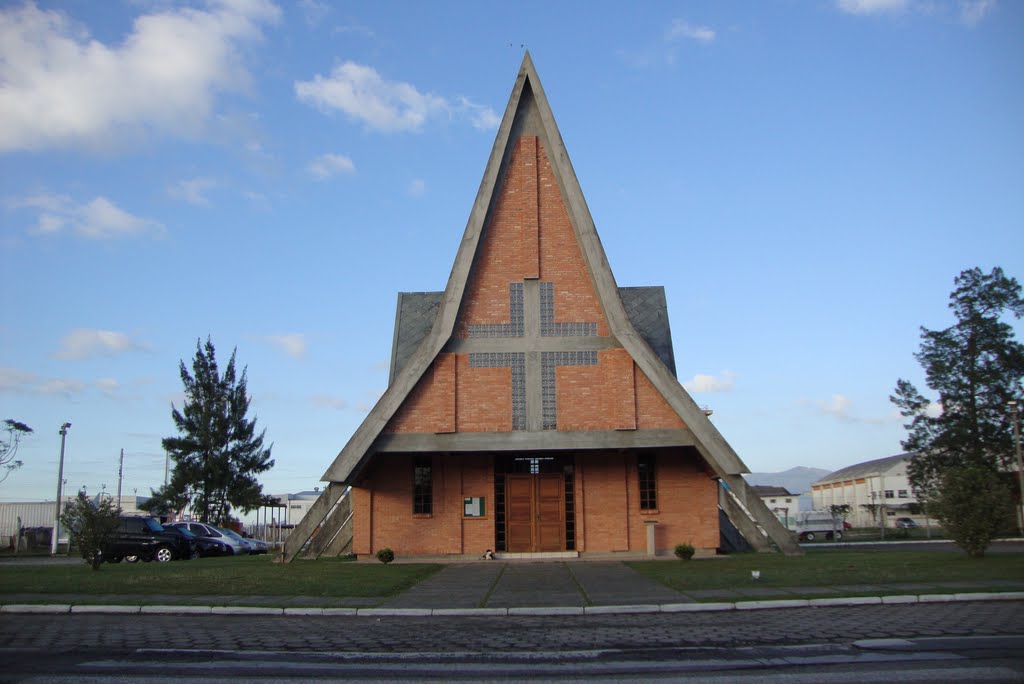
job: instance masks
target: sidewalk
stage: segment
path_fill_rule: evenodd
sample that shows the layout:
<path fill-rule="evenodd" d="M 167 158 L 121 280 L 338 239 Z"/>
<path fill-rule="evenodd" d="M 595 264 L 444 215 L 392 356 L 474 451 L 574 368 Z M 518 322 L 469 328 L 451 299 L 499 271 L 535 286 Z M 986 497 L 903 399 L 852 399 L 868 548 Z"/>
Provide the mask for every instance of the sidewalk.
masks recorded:
<path fill-rule="evenodd" d="M 778 588 L 752 586 L 728 590 L 674 591 L 617 561 L 568 562 L 532 562 L 496 561 L 448 564 L 436 574 L 396 596 L 384 599 L 343 597 L 275 596 L 90 595 L 16 594 L 0 597 L 0 613 L 76 613 L 80 612 L 129 613 L 336 615 L 554 615 L 761 609 L 845 605 L 993 600 L 1024 600 L 1024 580 L 998 583 L 1011 591 L 992 592 L 990 582 L 940 582 L 867 585 L 842 585 Z"/>

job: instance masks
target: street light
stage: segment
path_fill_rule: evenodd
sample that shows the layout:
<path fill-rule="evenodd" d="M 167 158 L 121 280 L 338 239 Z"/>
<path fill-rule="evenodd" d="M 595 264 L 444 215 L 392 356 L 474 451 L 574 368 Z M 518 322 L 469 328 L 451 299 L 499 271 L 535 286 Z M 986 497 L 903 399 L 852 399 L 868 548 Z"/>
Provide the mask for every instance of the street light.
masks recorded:
<path fill-rule="evenodd" d="M 51 542 L 51 555 L 57 554 L 60 520 L 63 477 L 63 469 L 66 437 L 68 429 L 71 427 L 71 423 L 65 422 L 60 428 L 59 433 L 61 436 L 61 444 L 59 462 L 59 466 L 55 512 L 55 517 Z"/>
<path fill-rule="evenodd" d="M 1021 535 L 1024 536 L 1024 466 L 1022 466 L 1020 425 L 1020 413 L 1018 401 L 1014 400 L 1008 402 L 1008 406 L 1012 413 L 1013 417 L 1015 452 L 1021 498 L 1021 504 L 1018 510 L 1018 525 Z"/>

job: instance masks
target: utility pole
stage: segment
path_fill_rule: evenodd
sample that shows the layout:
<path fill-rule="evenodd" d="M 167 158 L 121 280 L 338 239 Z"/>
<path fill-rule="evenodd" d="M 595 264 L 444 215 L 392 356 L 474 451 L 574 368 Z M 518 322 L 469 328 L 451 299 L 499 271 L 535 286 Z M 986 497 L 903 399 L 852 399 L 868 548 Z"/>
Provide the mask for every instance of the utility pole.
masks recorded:
<path fill-rule="evenodd" d="M 117 495 L 117 508 L 120 512 L 121 508 L 122 482 L 123 478 L 123 469 L 124 451 L 122 447 L 120 451 L 120 456 L 118 480 Z"/>
<path fill-rule="evenodd" d="M 1018 401 L 1014 400 L 1007 403 L 1013 414 L 1014 437 L 1015 447 L 1015 452 L 1021 498 L 1021 504 L 1018 508 L 1018 525 L 1021 536 L 1024 536 L 1024 465 L 1022 465 L 1020 424 L 1020 406 Z"/>
<path fill-rule="evenodd" d="M 71 426 L 71 423 L 65 422 L 60 429 L 61 441 L 55 510 L 55 514 L 52 538 L 51 539 L 51 555 L 57 554 L 62 498 L 63 472 L 66 436 L 68 430 Z"/>

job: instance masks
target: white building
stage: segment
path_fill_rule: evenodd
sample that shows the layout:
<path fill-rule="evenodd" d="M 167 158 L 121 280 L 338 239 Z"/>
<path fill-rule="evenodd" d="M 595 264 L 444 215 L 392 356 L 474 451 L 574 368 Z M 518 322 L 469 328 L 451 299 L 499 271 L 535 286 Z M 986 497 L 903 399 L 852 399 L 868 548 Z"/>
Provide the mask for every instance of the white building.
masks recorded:
<path fill-rule="evenodd" d="M 814 510 L 829 510 L 832 505 L 850 505 L 846 520 L 855 527 L 879 526 L 879 513 L 887 527 L 894 527 L 896 517 L 910 517 L 923 526 L 926 516 L 911 514 L 910 510 L 917 501 L 907 475 L 907 469 L 913 454 L 901 454 L 854 465 L 835 471 L 812 484 L 812 498 Z"/>
<path fill-rule="evenodd" d="M 800 511 L 799 500 L 799 494 L 790 493 L 785 487 L 758 485 L 753 485 L 751 488 L 754 492 L 788 529 L 795 530 L 797 515 Z"/>

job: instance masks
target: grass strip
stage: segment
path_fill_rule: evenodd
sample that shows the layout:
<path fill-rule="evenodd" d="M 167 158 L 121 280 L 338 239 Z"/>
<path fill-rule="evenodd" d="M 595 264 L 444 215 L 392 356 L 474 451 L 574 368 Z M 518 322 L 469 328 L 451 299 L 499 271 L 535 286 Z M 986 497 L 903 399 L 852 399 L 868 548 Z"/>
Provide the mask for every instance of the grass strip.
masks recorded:
<path fill-rule="evenodd" d="M 627 561 L 628 566 L 678 591 L 751 588 L 828 587 L 839 585 L 862 585 L 875 586 L 893 583 L 982 582 L 993 588 L 1018 589 L 1024 578 L 1024 552 L 994 553 L 980 559 L 970 559 L 961 551 L 865 549 L 812 549 L 799 557 L 789 557 L 778 554 L 740 554 L 703 560 L 679 561 Z M 760 571 L 760 578 L 754 581 L 751 572 Z"/>
<path fill-rule="evenodd" d="M 354 563 L 340 559 L 300 560 L 288 564 L 272 563 L 270 555 L 233 558 L 209 558 L 166 563 L 104 564 L 98 572 L 85 565 L 0 565 L 0 595 L 22 593 L 76 594 L 231 596 L 391 597 L 441 570 L 441 564 L 416 563 L 386 564 Z"/>

